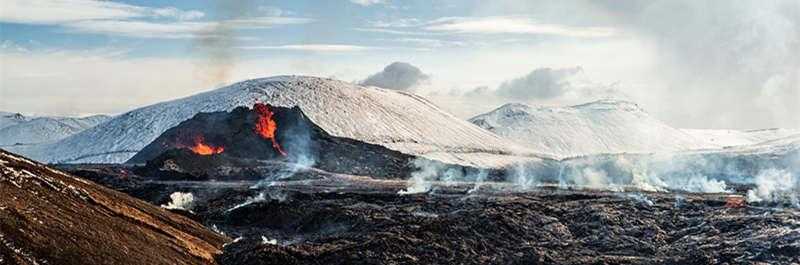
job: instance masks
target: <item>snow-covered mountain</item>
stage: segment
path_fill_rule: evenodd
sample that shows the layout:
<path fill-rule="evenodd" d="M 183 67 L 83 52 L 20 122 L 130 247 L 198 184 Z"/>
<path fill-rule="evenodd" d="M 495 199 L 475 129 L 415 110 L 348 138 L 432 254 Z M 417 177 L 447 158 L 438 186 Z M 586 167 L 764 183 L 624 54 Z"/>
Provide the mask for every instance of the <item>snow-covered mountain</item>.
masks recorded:
<path fill-rule="evenodd" d="M 83 162 L 98 162 L 120 163 L 125 161 L 168 129 L 200 112 L 227 111 L 239 106 L 252 106 L 256 101 L 284 107 L 299 106 L 311 120 L 332 135 L 350 138 L 384 146 L 390 149 L 451 163 L 484 167 L 502 166 L 516 161 L 529 160 L 536 156 L 532 151 L 518 146 L 498 136 L 443 111 L 422 97 L 409 93 L 372 87 L 366 87 L 332 79 L 300 76 L 280 76 L 245 81 L 211 91 L 184 98 L 143 107 L 118 116 L 107 122 L 52 144 L 45 144 L 32 147 L 11 147 L 10 149 L 41 161 L 74 163 Z"/>
<path fill-rule="evenodd" d="M 671 127 L 649 115 L 635 103 L 616 100 L 602 100 L 584 104 L 566 107 L 532 107 L 522 104 L 507 104 L 490 112 L 473 117 L 468 121 L 530 149 L 563 157 L 602 153 L 639 153 L 666 152 L 695 149 L 718 148 L 722 146 L 708 142 L 682 130 Z"/>
<path fill-rule="evenodd" d="M 774 140 L 788 137 L 800 134 L 800 129 L 769 128 L 771 129 L 747 130 L 728 130 L 706 129 L 681 129 L 681 130 L 709 143 L 724 146 L 736 146 L 751 145 Z"/>
<path fill-rule="evenodd" d="M 29 118 L 19 113 L 13 113 L 0 111 L 0 129 L 10 126 L 18 124 L 29 120 Z"/>
<path fill-rule="evenodd" d="M 21 144 L 34 144 L 57 141 L 85 130 L 110 119 L 111 117 L 103 115 L 98 115 L 78 118 L 68 117 L 28 117 L 18 113 L 14 113 L 0 112 L 0 146 L 5 146 Z"/>

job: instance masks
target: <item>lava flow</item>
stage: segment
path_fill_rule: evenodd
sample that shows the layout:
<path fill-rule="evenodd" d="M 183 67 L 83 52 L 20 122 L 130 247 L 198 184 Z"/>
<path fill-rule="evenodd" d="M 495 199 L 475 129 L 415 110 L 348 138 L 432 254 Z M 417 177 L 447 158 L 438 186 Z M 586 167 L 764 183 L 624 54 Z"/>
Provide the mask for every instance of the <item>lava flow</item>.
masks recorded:
<path fill-rule="evenodd" d="M 191 146 L 189 149 L 195 153 L 201 155 L 208 155 L 219 154 L 225 151 L 223 146 L 213 146 L 206 144 L 203 136 L 198 136 L 194 138 L 194 146 Z"/>
<path fill-rule="evenodd" d="M 255 130 L 262 138 L 270 140 L 274 149 L 278 151 L 281 155 L 286 156 L 287 154 L 278 143 L 276 139 L 275 135 L 277 128 L 277 124 L 273 118 L 274 113 L 272 112 L 266 104 L 258 103 L 254 104 L 254 109 L 258 115 L 257 122 L 256 120 Z"/>

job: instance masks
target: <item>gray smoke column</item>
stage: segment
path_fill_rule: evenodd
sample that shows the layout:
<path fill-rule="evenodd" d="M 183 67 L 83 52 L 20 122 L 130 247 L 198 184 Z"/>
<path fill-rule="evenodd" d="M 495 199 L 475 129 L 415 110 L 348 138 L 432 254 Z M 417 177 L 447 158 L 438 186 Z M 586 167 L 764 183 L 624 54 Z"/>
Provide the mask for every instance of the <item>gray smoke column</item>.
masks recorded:
<path fill-rule="evenodd" d="M 236 63 L 237 52 L 235 50 L 239 40 L 235 27 L 236 19 L 241 17 L 254 7 L 253 1 L 247 0 L 237 1 L 215 1 L 215 9 L 218 22 L 213 23 L 203 30 L 195 34 L 194 41 L 194 46 L 198 53 L 203 56 L 205 60 L 199 67 L 199 74 L 211 84 L 216 86 L 223 84 L 229 81 L 231 72 Z"/>

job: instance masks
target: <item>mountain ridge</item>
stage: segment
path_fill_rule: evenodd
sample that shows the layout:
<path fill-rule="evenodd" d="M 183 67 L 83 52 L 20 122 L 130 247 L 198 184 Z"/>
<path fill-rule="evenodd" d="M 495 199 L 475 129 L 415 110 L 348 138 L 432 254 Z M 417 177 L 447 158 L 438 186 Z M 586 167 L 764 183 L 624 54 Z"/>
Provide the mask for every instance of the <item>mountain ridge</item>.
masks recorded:
<path fill-rule="evenodd" d="M 52 117 L 44 116 L 34 116 L 30 117 L 17 113 L 12 113 L 0 112 L 0 146 L 4 146 L 22 144 L 36 144 L 56 141 L 70 136 L 109 120 L 112 117 L 105 115 L 96 115 L 84 117 L 64 117 L 56 116 Z"/>
<path fill-rule="evenodd" d="M 582 104 L 564 107 L 534 107 L 520 103 L 506 104 L 496 109 L 469 119 L 473 123 L 528 148 L 560 157 L 567 157 L 603 153 L 619 153 L 632 152 L 636 153 L 665 152 L 720 147 L 701 140 L 683 131 L 671 127 L 652 117 L 636 103 L 624 100 L 603 99 Z"/>
<path fill-rule="evenodd" d="M 373 87 L 366 87 L 333 79 L 304 76 L 277 76 L 242 81 L 228 86 L 178 99 L 159 103 L 135 109 L 100 125 L 54 143 L 29 148 L 19 147 L 12 149 L 46 162 L 93 163 L 121 163 L 128 159 L 163 132 L 199 112 L 228 111 L 239 106 L 251 106 L 256 102 L 263 102 L 282 107 L 300 106 L 310 119 L 335 136 L 351 138 L 374 144 L 378 144 L 397 151 L 452 163 L 483 167 L 500 166 L 519 160 L 536 159 L 538 154 L 530 150 L 523 148 L 443 111 L 426 99 L 410 93 Z M 74 160 L 80 156 L 87 159 Z"/>

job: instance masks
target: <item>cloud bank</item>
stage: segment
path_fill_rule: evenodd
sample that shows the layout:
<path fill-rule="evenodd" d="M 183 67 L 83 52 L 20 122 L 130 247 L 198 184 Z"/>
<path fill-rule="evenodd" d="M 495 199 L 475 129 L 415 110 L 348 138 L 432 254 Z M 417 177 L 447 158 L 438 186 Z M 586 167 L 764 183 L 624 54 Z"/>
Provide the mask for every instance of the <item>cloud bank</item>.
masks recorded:
<path fill-rule="evenodd" d="M 424 29 L 431 31 L 458 33 L 497 34 L 505 33 L 520 34 L 556 35 L 570 37 L 588 38 L 603 37 L 609 37 L 617 34 L 616 29 L 605 27 L 578 27 L 555 24 L 540 23 L 527 18 L 508 16 L 502 16 L 500 17 L 448 17 L 440 18 L 430 22 Z"/>
<path fill-rule="evenodd" d="M 430 80 L 430 76 L 424 73 L 417 67 L 405 62 L 394 62 L 385 67 L 382 71 L 374 74 L 370 76 L 359 84 L 398 90 L 410 90 Z"/>
<path fill-rule="evenodd" d="M 537 99 L 549 99 L 563 95 L 573 88 L 569 78 L 577 75 L 583 72 L 582 67 L 556 69 L 548 68 L 539 68 L 522 77 L 507 81 L 502 83 L 497 90 L 498 95 L 510 98 L 515 98 L 524 100 Z"/>
<path fill-rule="evenodd" d="M 581 66 L 562 68 L 553 68 L 545 67 L 535 69 L 524 76 L 504 81 L 495 89 L 491 89 L 487 86 L 480 86 L 460 94 L 461 96 L 474 99 L 486 99 L 490 97 L 496 97 L 499 101 L 530 102 L 554 102 L 571 104 L 609 98 L 622 99 L 630 98 L 619 89 L 617 84 L 602 84 L 591 81 L 585 74 Z"/>

